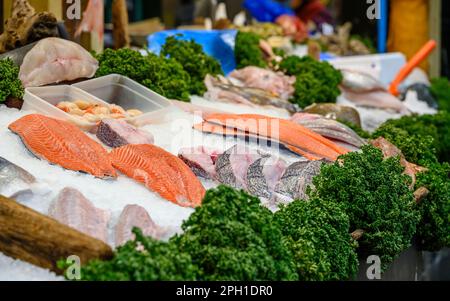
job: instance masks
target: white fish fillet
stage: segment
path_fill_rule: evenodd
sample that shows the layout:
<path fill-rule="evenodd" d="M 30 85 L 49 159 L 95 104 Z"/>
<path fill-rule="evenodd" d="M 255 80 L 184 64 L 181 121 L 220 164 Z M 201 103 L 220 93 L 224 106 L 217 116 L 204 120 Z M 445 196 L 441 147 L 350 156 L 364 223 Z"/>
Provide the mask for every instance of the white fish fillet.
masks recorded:
<path fill-rule="evenodd" d="M 119 221 L 115 229 L 115 241 L 116 247 L 120 246 L 124 244 L 129 241 L 134 239 L 134 235 L 132 231 L 134 227 L 140 228 L 145 236 L 149 236 L 155 239 L 159 240 L 164 235 L 165 231 L 158 226 L 154 222 L 151 218 L 148 213 L 144 208 L 137 205 L 127 205 L 120 215 Z"/>
<path fill-rule="evenodd" d="M 110 219 L 110 212 L 97 208 L 77 190 L 72 188 L 64 188 L 59 194 L 56 199 L 52 204 L 49 210 L 49 216 L 68 226 L 73 228 L 83 233 L 108 243 L 108 237 L 107 226 Z"/>
<path fill-rule="evenodd" d="M 20 68 L 19 77 L 25 87 L 36 87 L 54 83 L 58 83 L 64 81 L 69 81 L 81 78 L 89 78 L 95 75 L 98 68 L 98 61 L 87 51 L 81 46 L 73 42 L 57 38 L 47 38 L 38 42 L 26 55 Z"/>

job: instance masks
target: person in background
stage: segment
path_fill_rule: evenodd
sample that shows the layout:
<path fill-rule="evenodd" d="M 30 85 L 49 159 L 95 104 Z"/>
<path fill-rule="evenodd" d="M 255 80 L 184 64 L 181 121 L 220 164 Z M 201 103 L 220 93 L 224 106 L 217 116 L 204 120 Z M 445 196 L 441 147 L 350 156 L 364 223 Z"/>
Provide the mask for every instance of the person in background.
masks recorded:
<path fill-rule="evenodd" d="M 311 22 L 314 23 L 317 28 L 321 28 L 323 24 L 335 25 L 335 21 L 330 13 L 327 9 L 327 6 L 330 0 L 291 0 L 290 6 L 294 9 L 296 14 L 303 22 L 307 23 Z"/>

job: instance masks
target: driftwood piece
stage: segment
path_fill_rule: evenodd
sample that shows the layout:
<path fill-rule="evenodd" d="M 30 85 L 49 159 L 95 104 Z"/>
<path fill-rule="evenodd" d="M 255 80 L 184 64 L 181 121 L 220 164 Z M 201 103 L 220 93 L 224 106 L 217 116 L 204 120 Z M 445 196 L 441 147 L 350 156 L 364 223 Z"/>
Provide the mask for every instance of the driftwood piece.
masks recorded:
<path fill-rule="evenodd" d="M 125 0 L 113 0 L 112 7 L 113 32 L 114 48 L 117 49 L 130 46 L 130 38 L 128 26 L 129 21 L 128 16 L 127 5 Z"/>
<path fill-rule="evenodd" d="M 416 203 L 418 204 L 429 195 L 430 191 L 427 188 L 423 187 L 419 187 L 414 193 L 414 198 Z"/>
<path fill-rule="evenodd" d="M 81 233 L 48 217 L 30 209 L 10 199 L 0 196 L 0 251 L 8 256 L 28 262 L 37 266 L 51 270 L 59 274 L 63 272 L 57 268 L 57 261 L 66 259 L 70 256 L 75 255 L 80 258 L 81 264 L 85 264 L 91 260 L 96 259 L 101 259 L 106 260 L 112 258 L 113 252 L 111 248 L 103 242 Z"/>
<path fill-rule="evenodd" d="M 57 21 L 56 17 L 52 13 L 46 12 L 41 12 L 37 13 L 33 7 L 29 4 L 27 0 L 15 0 L 12 7 L 11 16 L 5 23 L 4 31 L 0 36 L 0 53 L 2 53 L 18 48 L 47 37 L 53 37 L 58 36 Z"/>

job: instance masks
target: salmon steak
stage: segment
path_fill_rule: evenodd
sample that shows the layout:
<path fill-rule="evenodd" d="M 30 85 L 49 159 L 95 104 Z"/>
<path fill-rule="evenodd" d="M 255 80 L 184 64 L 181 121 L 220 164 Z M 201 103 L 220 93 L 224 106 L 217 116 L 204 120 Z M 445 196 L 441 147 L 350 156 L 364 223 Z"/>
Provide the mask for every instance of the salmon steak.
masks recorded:
<path fill-rule="evenodd" d="M 302 126 L 291 121 L 259 115 L 245 114 L 241 115 L 229 114 L 215 114 L 206 117 L 206 123 L 234 129 L 248 134 L 266 138 L 284 145 L 292 151 L 312 160 L 316 160 L 324 158 L 335 161 L 338 156 L 349 152 L 350 151 L 340 146 L 328 139 Z M 205 122 L 202 126 L 205 127 Z M 198 126 L 193 127 L 198 129 Z"/>
<path fill-rule="evenodd" d="M 158 194 L 165 199 L 183 207 L 196 207 L 200 205 L 205 194 L 205 189 L 193 172 L 181 159 L 162 149 L 156 146 L 147 144 L 141 144 L 139 145 L 128 145 L 112 150 L 109 156 L 114 167 L 121 172 L 131 178 L 143 184 L 148 188 Z"/>
<path fill-rule="evenodd" d="M 90 138 L 77 127 L 68 122 L 37 114 L 32 114 L 23 117 L 9 125 L 9 129 L 20 137 L 25 146 L 37 157 L 46 160 L 52 164 L 58 165 L 66 169 L 76 171 L 87 173 L 99 178 L 117 177 L 117 172 L 113 167 L 106 151 L 101 145 Z"/>

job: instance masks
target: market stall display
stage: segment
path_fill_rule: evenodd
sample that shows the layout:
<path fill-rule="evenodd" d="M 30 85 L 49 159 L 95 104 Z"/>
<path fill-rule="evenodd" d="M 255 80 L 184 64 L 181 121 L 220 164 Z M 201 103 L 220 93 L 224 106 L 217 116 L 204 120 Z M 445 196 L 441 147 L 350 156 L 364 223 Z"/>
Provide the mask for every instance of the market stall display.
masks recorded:
<path fill-rule="evenodd" d="M 450 247 L 450 225 L 447 221 L 450 210 L 448 89 L 450 84 L 446 79 L 433 80 L 415 100 L 435 114 L 412 114 L 410 103 L 390 93 L 387 85 L 378 78 L 359 69 L 339 67 L 320 59 L 320 55 L 302 57 L 273 46 L 273 36 L 281 36 L 293 43 L 303 42 L 306 29 L 292 16 L 282 15 L 271 26 L 260 24 L 237 28 L 234 51 L 237 69 L 226 74 L 220 61 L 194 40 L 186 40 L 171 31 L 158 53 L 124 48 L 91 54 L 74 42 L 52 37 L 41 39 L 27 53 L 20 67 L 9 59 L 0 60 L 0 103 L 23 98 L 22 110 L 0 106 L 0 195 L 0 225 L 9 231 L 0 232 L 0 241 L 14 241 L 11 245 L 0 243 L 0 252 L 62 275 L 67 267 L 66 256 L 80 254 L 82 280 L 293 280 L 322 281 L 355 279 L 362 260 L 373 254 L 379 256 L 383 273 L 393 267 L 397 258 L 414 243 L 424 250 L 439 250 Z M 368 53 L 351 42 L 346 27 L 338 30 L 343 45 L 339 53 Z M 99 26 L 88 13 L 79 30 L 97 30 Z M 89 1 L 87 12 L 93 14 L 97 1 Z M 27 239 L 19 240 L 16 228 L 23 230 Z M 329 36 L 330 49 L 337 38 Z M 318 46 L 309 41 L 312 54 Z M 435 101 L 420 99 L 424 94 Z"/>

